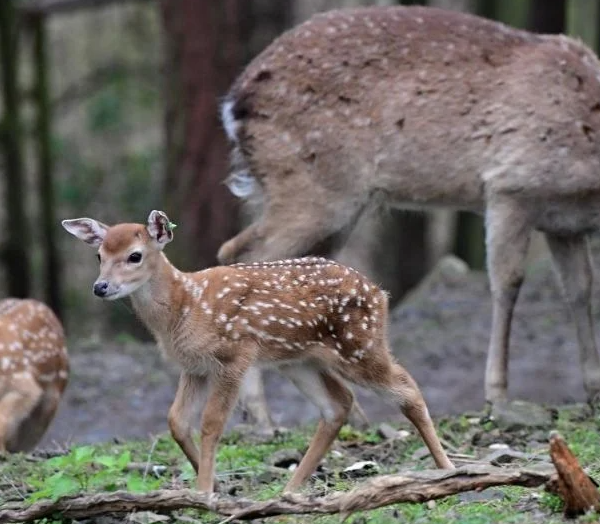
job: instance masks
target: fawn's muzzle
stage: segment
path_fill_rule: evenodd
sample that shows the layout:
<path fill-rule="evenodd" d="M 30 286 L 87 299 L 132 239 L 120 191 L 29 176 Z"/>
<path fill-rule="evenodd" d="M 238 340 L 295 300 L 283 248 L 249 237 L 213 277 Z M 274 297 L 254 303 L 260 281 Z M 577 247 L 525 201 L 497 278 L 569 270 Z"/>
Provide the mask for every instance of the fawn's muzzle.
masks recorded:
<path fill-rule="evenodd" d="M 93 287 L 93 291 L 95 295 L 99 297 L 103 297 L 106 295 L 108 287 L 108 282 L 104 281 L 99 281 L 101 282 L 96 282 Z"/>

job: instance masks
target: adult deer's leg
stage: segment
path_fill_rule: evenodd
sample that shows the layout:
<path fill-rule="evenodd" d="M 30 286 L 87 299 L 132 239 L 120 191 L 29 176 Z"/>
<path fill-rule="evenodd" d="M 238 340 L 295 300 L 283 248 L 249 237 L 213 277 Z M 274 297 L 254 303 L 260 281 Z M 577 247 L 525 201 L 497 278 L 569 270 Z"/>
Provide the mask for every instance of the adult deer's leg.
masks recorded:
<path fill-rule="evenodd" d="M 195 424 L 197 424 L 208 394 L 208 378 L 205 376 L 193 375 L 188 373 L 182 372 L 180 378 L 178 387 L 175 399 L 169 411 L 168 418 L 169 427 L 172 435 L 192 465 L 195 471 L 198 472 L 199 464 L 199 456 L 197 447 L 193 439 L 192 430 Z"/>
<path fill-rule="evenodd" d="M 326 371 L 307 364 L 303 366 L 292 366 L 281 368 L 281 372 L 287 376 L 298 388 L 320 411 L 321 417 L 315 434 L 304 457 L 285 488 L 285 491 L 293 491 L 299 488 L 306 479 L 312 474 L 338 434 L 341 427 L 346 421 L 353 404 L 353 394 L 340 378 Z"/>
<path fill-rule="evenodd" d="M 260 368 L 253 367 L 249 369 L 244 378 L 240 390 L 240 401 L 244 414 L 244 421 L 256 426 L 260 432 L 267 433 L 272 433 L 274 430 L 274 425 L 267 406 L 263 383 L 263 376 Z M 369 425 L 369 420 L 363 409 L 355 398 L 348 420 L 351 425 L 359 429 L 366 429 Z"/>
<path fill-rule="evenodd" d="M 588 238 L 584 235 L 565 237 L 548 234 L 546 236 L 565 299 L 569 306 L 575 325 L 580 351 L 580 359 L 585 389 L 591 404 L 600 400 L 600 360 L 596 344 L 593 323 L 591 305 L 591 299 L 593 276 L 589 250 Z"/>
<path fill-rule="evenodd" d="M 240 390 L 240 400 L 243 409 L 245 421 L 257 426 L 261 430 L 270 432 L 273 428 L 273 423 L 267 405 L 264 389 L 262 373 L 259 367 L 251 367 L 247 372 L 243 379 Z"/>
<path fill-rule="evenodd" d="M 485 395 L 487 401 L 492 403 L 506 400 L 508 379 L 509 339 L 514 308 L 524 276 L 524 267 L 531 231 L 528 214 L 525 210 L 508 199 L 498 197 L 489 202 L 486 214 L 486 238 L 489 276 L 493 303 L 492 325 L 485 379 Z"/>
<path fill-rule="evenodd" d="M 217 256 L 221 263 L 229 263 L 241 261 L 249 262 L 299 256 L 310 252 L 315 246 L 353 224 L 368 201 L 369 195 L 363 191 L 357 194 L 351 193 L 349 188 L 344 186 L 327 188 L 321 183 L 315 185 L 307 167 L 297 167 L 306 171 L 291 174 L 271 175 L 265 183 L 264 210 L 259 218 L 235 237 L 223 244 Z"/>

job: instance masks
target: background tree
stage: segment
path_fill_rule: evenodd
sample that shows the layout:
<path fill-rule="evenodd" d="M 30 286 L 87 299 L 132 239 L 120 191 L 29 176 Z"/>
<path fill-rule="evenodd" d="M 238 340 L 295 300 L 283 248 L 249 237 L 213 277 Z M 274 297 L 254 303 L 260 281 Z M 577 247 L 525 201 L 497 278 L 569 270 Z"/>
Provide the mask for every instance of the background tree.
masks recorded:
<path fill-rule="evenodd" d="M 227 149 L 224 136 L 219 127 L 217 99 L 223 95 L 241 64 L 241 12 L 244 0 L 226 0 L 219 2 L 204 0 L 164 0 L 161 5 L 164 22 L 166 55 L 165 59 L 166 147 L 165 207 L 167 211 L 178 218 L 181 234 L 184 238 L 173 251 L 178 263 L 187 266 L 203 267 L 213 264 L 219 244 L 235 232 L 235 207 L 233 199 L 222 182 L 227 165 Z"/>
<path fill-rule="evenodd" d="M 224 95 L 244 64 L 261 48 L 278 35 L 289 23 L 289 1 L 269 2 L 262 0 L 225 0 L 218 2 L 207 0 L 164 0 L 161 5 L 165 30 L 166 68 L 165 91 L 166 101 L 166 151 L 165 203 L 166 210 L 179 217 L 180 227 L 177 232 L 185 239 L 173 251 L 176 262 L 186 267 L 204 267 L 216 264 L 216 254 L 221 243 L 233 235 L 238 227 L 238 205 L 223 183 L 228 167 L 228 147 L 220 123 L 218 101 Z"/>
<path fill-rule="evenodd" d="M 12 0 L 0 1 L 0 63 L 2 79 L 3 116 L 0 128 L 0 136 L 4 150 L 5 168 L 5 206 L 7 223 L 4 227 L 6 235 L 6 240 L 0 252 L 8 275 L 7 290 L 9 295 L 17 297 L 26 297 L 30 295 L 31 287 L 29 244 L 30 237 L 25 202 L 25 180 L 22 153 L 22 127 L 20 113 L 20 101 L 18 65 L 20 35 L 16 12 Z"/>

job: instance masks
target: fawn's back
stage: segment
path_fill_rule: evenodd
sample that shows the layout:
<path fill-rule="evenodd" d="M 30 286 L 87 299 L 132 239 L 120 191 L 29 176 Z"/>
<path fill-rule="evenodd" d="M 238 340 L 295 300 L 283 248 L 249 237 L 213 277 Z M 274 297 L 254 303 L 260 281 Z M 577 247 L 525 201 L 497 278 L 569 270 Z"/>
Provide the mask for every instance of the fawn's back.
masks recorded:
<path fill-rule="evenodd" d="M 52 418 L 67 382 L 69 367 L 63 330 L 59 321 L 50 309 L 40 302 L 33 300 L 5 299 L 0 302 L 0 447 L 13 451 L 31 449 L 41 437 Z"/>
<path fill-rule="evenodd" d="M 563 36 L 539 36 L 470 15 L 420 7 L 375 7 L 327 12 L 317 16 L 280 37 L 250 64 L 233 86 L 223 107 L 224 125 L 235 146 L 230 187 L 242 197 L 266 191 L 268 202 L 290 202 L 303 190 L 312 193 L 344 194 L 348 207 L 357 206 L 375 192 L 382 192 L 394 203 L 408 205 L 436 204 L 483 211 L 485 191 L 517 191 L 527 197 L 600 188 L 599 165 L 600 89 L 598 61 L 591 51 L 580 43 Z M 260 184 L 248 184 L 249 176 Z"/>

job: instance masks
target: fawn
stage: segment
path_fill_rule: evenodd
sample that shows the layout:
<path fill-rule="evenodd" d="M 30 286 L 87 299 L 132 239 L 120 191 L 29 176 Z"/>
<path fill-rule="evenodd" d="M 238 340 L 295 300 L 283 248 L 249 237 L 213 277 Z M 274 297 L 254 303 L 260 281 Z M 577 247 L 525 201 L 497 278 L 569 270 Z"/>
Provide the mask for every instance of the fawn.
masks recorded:
<path fill-rule="evenodd" d="M 544 232 L 576 328 L 584 386 L 591 403 L 600 399 L 600 361 L 594 336 L 590 303 L 592 275 L 587 235 L 600 227 L 600 65 L 594 53 L 580 42 L 565 36 L 537 35 L 467 14 L 416 6 L 358 8 L 321 13 L 280 37 L 254 59 L 234 83 L 222 106 L 222 123 L 233 146 L 231 175 L 226 180 L 232 192 L 246 201 L 256 218 L 245 230 L 222 245 L 218 255 L 221 264 L 305 255 L 326 241 L 341 237 L 368 205 L 383 201 L 386 205 L 409 208 L 442 206 L 482 213 L 486 223 L 487 260 L 493 304 L 492 325 L 485 379 L 485 398 L 491 404 L 507 399 L 509 340 L 514 307 L 524 275 L 524 264 L 532 229 Z"/>
<path fill-rule="evenodd" d="M 419 388 L 409 374 L 391 358 L 387 345 L 387 296 L 356 271 L 321 258 L 309 258 L 216 267 L 193 273 L 184 273 L 174 268 L 162 251 L 173 238 L 172 227 L 166 214 L 157 210 L 150 212 L 147 225 L 125 223 L 110 227 L 89 218 L 62 221 L 65 230 L 99 250 L 100 274 L 93 287 L 94 294 L 110 301 L 130 295 L 134 310 L 152 333 L 165 355 L 178 363 L 182 369 L 178 390 L 168 418 L 171 433 L 197 472 L 197 488 L 208 493 L 213 489 L 216 447 L 235 403 L 243 376 L 252 365 L 272 366 L 289 378 L 320 411 L 320 422 L 307 452 L 285 488 L 294 491 L 310 476 L 343 425 L 353 404 L 353 395 L 342 379 L 366 386 L 393 400 L 421 434 L 439 468 L 453 468 L 440 443 Z M 192 438 L 192 425 L 202 410 L 200 453 Z"/>
<path fill-rule="evenodd" d="M 30 299 L 5 299 L 0 301 L 0 453 L 24 451 L 29 451 L 38 443 L 53 418 L 68 380 L 69 364 L 62 325 L 50 308 L 40 302 Z"/>

